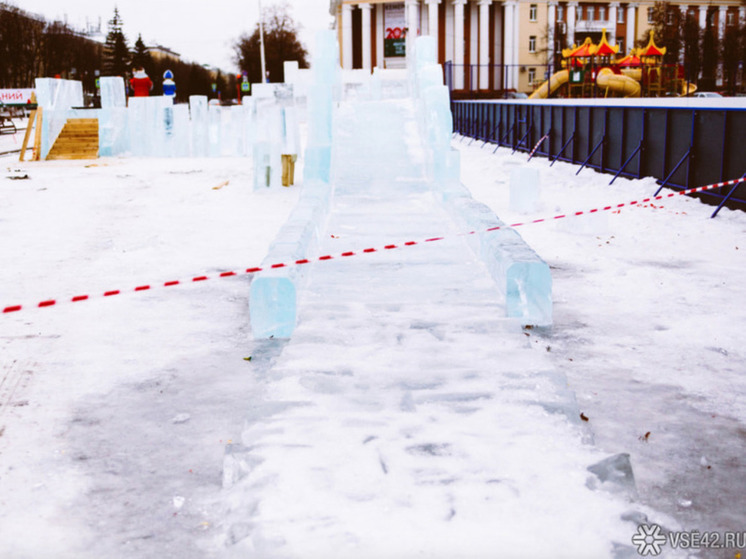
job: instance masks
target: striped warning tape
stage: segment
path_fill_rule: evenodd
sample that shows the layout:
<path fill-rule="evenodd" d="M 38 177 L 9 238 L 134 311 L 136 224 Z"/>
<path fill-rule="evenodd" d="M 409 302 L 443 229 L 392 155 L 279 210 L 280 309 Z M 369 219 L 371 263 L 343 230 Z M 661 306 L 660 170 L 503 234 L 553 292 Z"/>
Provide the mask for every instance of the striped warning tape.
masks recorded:
<path fill-rule="evenodd" d="M 530 153 L 528 157 L 529 162 L 533 157 L 535 153 L 538 149 L 541 144 L 549 137 L 549 134 L 545 134 L 536 144 Z"/>
<path fill-rule="evenodd" d="M 128 293 L 135 293 L 151 291 L 159 288 L 172 287 L 203 282 L 214 279 L 229 278 L 244 275 L 250 275 L 269 270 L 309 264 L 315 262 L 321 262 L 367 254 L 382 252 L 444 240 L 448 236 L 430 237 L 420 241 L 409 241 L 397 244 L 389 244 L 379 248 L 368 248 L 358 251 L 348 251 L 335 255 L 325 255 L 309 259 L 303 259 L 260 267 L 252 267 L 239 271 L 228 271 L 213 275 L 200 275 L 184 280 L 177 280 L 154 284 L 145 284 L 129 289 L 121 289 L 109 290 L 102 293 L 79 295 L 63 299 L 50 299 L 44 300 L 34 305 L 13 305 L 4 307 L 1 314 L 8 314 L 15 313 L 27 308 L 47 308 L 57 306 L 64 303 L 75 303 L 82 302 L 99 297 L 108 298 Z M 746 181 L 746 176 L 738 179 L 728 181 L 628 202 L 544 218 L 493 227 L 480 231 L 472 231 L 452 236 L 463 236 L 496 231 L 502 229 L 519 227 L 605 211 L 617 210 L 626 207 L 630 207 L 680 195 L 686 195 L 738 184 Z"/>

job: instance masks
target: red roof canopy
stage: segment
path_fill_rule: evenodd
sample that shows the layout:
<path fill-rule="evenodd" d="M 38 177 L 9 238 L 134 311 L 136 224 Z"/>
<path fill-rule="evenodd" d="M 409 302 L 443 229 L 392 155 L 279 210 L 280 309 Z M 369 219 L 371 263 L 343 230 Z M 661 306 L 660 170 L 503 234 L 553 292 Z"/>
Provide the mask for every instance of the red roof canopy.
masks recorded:
<path fill-rule="evenodd" d="M 641 66 L 641 61 L 637 56 L 630 54 L 619 61 L 618 65 L 624 67 Z"/>
<path fill-rule="evenodd" d="M 638 49 L 637 54 L 641 57 L 664 56 L 666 52 L 666 47 L 660 48 L 655 45 L 654 38 L 654 32 L 652 29 L 650 32 L 650 37 L 648 45 L 644 48 Z"/>

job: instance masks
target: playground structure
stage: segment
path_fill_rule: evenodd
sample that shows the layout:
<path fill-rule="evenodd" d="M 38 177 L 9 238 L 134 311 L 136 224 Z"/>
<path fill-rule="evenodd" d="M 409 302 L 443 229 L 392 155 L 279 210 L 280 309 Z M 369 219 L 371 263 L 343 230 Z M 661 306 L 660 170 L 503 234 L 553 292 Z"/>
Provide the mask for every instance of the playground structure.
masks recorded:
<path fill-rule="evenodd" d="M 541 99 L 553 96 L 571 98 L 604 97 L 632 97 L 681 96 L 690 95 L 696 91 L 696 86 L 685 79 L 684 67 L 678 64 L 664 65 L 662 61 L 667 47 L 658 47 L 655 43 L 652 29 L 648 43 L 645 47 L 632 50 L 629 55 L 618 59 L 619 46 L 607 43 L 605 28 L 599 45 L 593 44 L 590 37 L 586 38 L 583 44 L 562 51 L 563 59 L 562 63 L 563 69 L 555 73 L 529 96 L 529 99 Z"/>

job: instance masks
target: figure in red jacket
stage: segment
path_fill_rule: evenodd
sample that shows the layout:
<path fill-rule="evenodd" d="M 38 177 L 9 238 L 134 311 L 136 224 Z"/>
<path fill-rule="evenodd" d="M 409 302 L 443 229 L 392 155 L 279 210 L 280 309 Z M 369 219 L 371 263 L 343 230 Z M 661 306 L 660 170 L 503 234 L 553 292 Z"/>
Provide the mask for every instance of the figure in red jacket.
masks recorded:
<path fill-rule="evenodd" d="M 152 80 L 148 77 L 143 68 L 135 68 L 133 78 L 130 79 L 130 86 L 134 96 L 137 97 L 149 96 L 150 92 L 154 86 Z"/>

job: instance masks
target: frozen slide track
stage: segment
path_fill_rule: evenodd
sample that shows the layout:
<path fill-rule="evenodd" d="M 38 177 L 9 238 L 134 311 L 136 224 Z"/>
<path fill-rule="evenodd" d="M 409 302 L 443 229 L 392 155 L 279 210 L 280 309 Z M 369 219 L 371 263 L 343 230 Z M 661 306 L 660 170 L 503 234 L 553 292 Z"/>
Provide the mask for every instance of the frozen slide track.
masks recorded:
<path fill-rule="evenodd" d="M 223 480 L 227 507 L 221 544 L 226 557 L 346 558 L 415 557 L 631 557 L 630 539 L 637 526 L 623 518 L 646 519 L 641 513 L 628 514 L 635 483 L 625 455 L 608 460 L 594 449 L 564 371 L 554 369 L 543 348 L 537 350 L 530 330 L 520 331 L 515 320 L 505 318 L 507 302 L 496 289 L 489 264 L 476 254 L 493 250 L 492 242 L 521 246 L 514 237 L 463 235 L 464 222 L 471 228 L 495 225 L 497 218 L 444 176 L 433 175 L 434 161 L 446 160 L 445 168 L 454 171 L 456 161 L 447 142 L 428 143 L 424 129 L 439 137 L 438 112 L 410 98 L 341 103 L 335 114 L 330 183 L 334 190 L 324 232 L 314 237 L 304 227 L 287 233 L 294 239 L 310 239 L 324 255 L 377 246 L 437 231 L 444 239 L 399 251 L 377 251 L 354 260 L 332 259 L 303 269 L 311 271 L 296 306 L 297 324 L 289 341 L 254 341 L 251 345 L 256 376 L 262 379 L 262 399 L 250 398 L 241 440 L 226 450 Z M 594 489 L 606 486 L 625 495 L 620 499 Z M 511 259 L 524 259 L 525 242 Z"/>
<path fill-rule="evenodd" d="M 314 179 L 329 180 L 331 173 L 326 164 L 319 165 L 319 149 L 333 156 L 336 163 L 334 181 L 335 197 L 358 196 L 354 203 L 367 205 L 372 197 L 385 197 L 390 200 L 409 193 L 434 192 L 463 232 L 476 231 L 470 244 L 476 255 L 486 266 L 505 300 L 505 315 L 518 320 L 524 325 L 547 326 L 552 324 L 551 275 L 548 266 L 523 240 L 517 232 L 507 227 L 485 206 L 473 200 L 467 190 L 460 185 L 458 153 L 450 147 L 452 124 L 448 94 L 440 67 L 434 63 L 434 48 L 426 37 L 418 40 L 417 67 L 409 85 L 414 95 L 404 99 L 382 100 L 373 94 L 367 99 L 343 104 L 332 119 L 332 97 L 329 89 L 318 83 L 311 104 L 309 144 L 307 152 Z M 293 267 L 276 269 L 255 278 L 251 287 L 250 312 L 254 338 L 290 338 L 297 318 L 298 289 L 305 272 Z M 263 265 L 311 258 L 319 237 L 319 227 L 329 207 L 328 197 L 319 203 L 318 195 L 305 196 L 305 190 L 297 209 L 274 243 Z M 412 230 L 408 239 L 393 229 L 390 237 L 381 239 L 381 245 L 409 241 L 425 235 L 438 234 L 438 222 L 430 229 Z M 375 226 L 378 232 L 386 231 L 386 213 L 382 213 Z M 335 83 L 332 78 L 322 83 Z"/>

